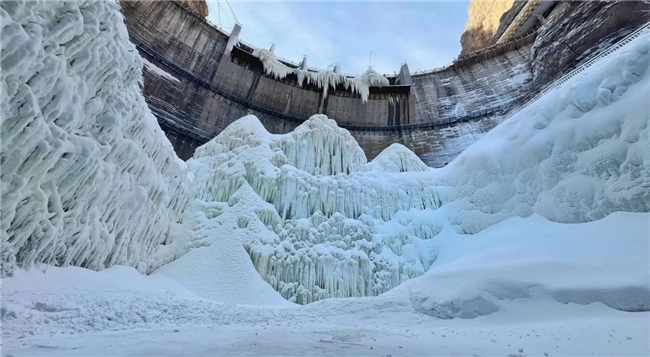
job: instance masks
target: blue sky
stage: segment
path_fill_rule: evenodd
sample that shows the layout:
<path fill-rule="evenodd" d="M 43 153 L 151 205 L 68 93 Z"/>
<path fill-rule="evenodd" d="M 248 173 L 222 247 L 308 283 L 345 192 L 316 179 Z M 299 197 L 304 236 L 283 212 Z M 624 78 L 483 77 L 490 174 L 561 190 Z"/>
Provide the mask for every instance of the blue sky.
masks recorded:
<path fill-rule="evenodd" d="M 397 72 L 402 62 L 406 60 L 411 71 L 431 69 L 449 64 L 460 52 L 459 40 L 466 22 L 468 1 L 406 2 L 387 2 L 383 1 L 363 2 L 340 1 L 318 2 L 305 1 L 295 2 L 252 1 L 232 0 L 230 5 L 242 27 L 241 39 L 257 47 L 269 48 L 273 41 L 276 45 L 276 55 L 297 62 L 302 60 L 303 55 L 307 55 L 309 66 L 322 69 L 335 62 L 340 62 L 343 73 L 358 74 L 366 70 L 372 52 L 371 64 L 378 71 L 385 74 Z M 235 22 L 227 3 L 223 0 L 219 3 L 208 1 L 209 13 L 208 19 L 229 31 Z"/>

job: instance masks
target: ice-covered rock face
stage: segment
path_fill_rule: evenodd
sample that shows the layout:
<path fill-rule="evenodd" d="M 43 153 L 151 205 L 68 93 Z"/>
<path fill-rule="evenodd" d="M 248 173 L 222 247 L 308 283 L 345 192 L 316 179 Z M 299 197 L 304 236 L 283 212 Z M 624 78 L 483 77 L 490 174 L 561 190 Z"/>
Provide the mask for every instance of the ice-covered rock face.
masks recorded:
<path fill-rule="evenodd" d="M 445 232 L 476 233 L 509 217 L 539 214 L 554 221 L 572 223 L 595 220 L 617 211 L 650 211 L 650 159 L 648 135 L 650 83 L 649 64 L 650 34 L 646 34 L 555 90 L 488 133 L 444 169 L 430 170 L 412 152 L 400 145 L 392 145 L 369 163 L 350 134 L 323 116 L 314 116 L 290 134 L 270 135 L 254 116 L 246 117 L 233 124 L 216 138 L 199 149 L 188 165 L 196 177 L 197 198 L 209 202 L 225 202 L 218 207 L 225 211 L 239 209 L 237 214 L 221 214 L 213 218 L 223 227 L 223 234 L 240 240 L 261 276 L 286 298 L 301 304 L 332 297 L 377 295 L 410 278 L 423 274 L 436 261 L 438 241 L 454 235 Z M 247 197 L 245 206 L 241 204 L 241 197 Z"/>
<path fill-rule="evenodd" d="M 602 60 L 498 126 L 464 152 L 445 169 L 445 183 L 454 187 L 458 198 L 453 219 L 466 233 L 474 233 L 513 215 L 527 216 L 535 212 L 553 221 L 571 223 L 597 220 L 617 211 L 650 211 L 650 148 L 648 125 L 650 121 L 650 83 L 648 71 L 650 64 L 650 31 L 646 30 L 645 34 L 616 53 Z"/>
<path fill-rule="evenodd" d="M 118 264 L 132 265 L 142 272 L 147 272 L 175 258 L 176 250 L 172 229 L 179 223 L 191 197 L 186 165 L 178 159 L 145 103 L 138 83 L 141 79 L 142 61 L 130 42 L 118 4 L 112 1 L 59 2 L 55 1 L 4 1 L 1 6 L 2 29 L 1 114 L 1 195 L 2 273 L 9 273 L 16 265 L 27 267 L 35 263 L 46 263 L 60 266 L 75 265 L 96 269 Z"/>

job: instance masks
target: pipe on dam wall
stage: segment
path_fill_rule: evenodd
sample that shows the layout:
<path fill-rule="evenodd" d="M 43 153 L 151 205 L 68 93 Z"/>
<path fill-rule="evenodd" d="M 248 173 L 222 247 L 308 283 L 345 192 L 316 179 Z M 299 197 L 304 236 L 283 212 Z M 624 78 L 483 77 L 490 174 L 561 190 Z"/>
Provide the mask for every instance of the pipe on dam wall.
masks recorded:
<path fill-rule="evenodd" d="M 319 89 L 300 86 L 290 77 L 280 81 L 264 76 L 262 65 L 246 57 L 246 53 L 235 46 L 229 54 L 225 54 L 229 36 L 175 1 L 155 2 L 121 1 L 129 35 L 146 61 L 144 71 L 144 93 L 150 107 L 169 137 L 181 158 L 188 159 L 195 148 L 215 136 L 235 120 L 247 114 L 255 114 L 271 133 L 286 133 L 317 112 L 322 100 L 322 93 Z M 442 166 L 498 123 L 505 113 L 530 94 L 528 89 L 531 73 L 529 63 L 530 43 L 520 42 L 510 51 L 494 56 L 483 56 L 483 61 L 450 66 L 445 70 L 413 76 L 411 86 L 391 86 L 372 90 L 368 102 L 364 104 L 359 97 L 340 88 L 330 92 L 323 112 L 350 131 L 371 159 L 390 144 L 397 142 L 406 145 L 431 166 Z"/>

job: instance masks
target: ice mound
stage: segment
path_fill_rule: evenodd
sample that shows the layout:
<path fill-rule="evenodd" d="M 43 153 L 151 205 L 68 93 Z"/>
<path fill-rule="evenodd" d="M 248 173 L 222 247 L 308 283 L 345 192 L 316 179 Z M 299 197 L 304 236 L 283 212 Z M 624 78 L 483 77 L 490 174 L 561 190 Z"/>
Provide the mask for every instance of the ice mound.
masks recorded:
<path fill-rule="evenodd" d="M 264 282 L 253 266 L 243 244 L 249 235 L 259 235 L 267 230 L 263 223 L 258 220 L 256 213 L 273 208 L 267 203 L 262 201 L 245 182 L 231 197 L 228 202 L 205 202 L 196 200 L 189 210 L 186 222 L 190 227 L 189 240 L 183 250 L 188 253 L 157 270 L 156 274 L 160 273 L 182 284 L 185 288 L 202 297 L 214 301 L 232 304 L 257 305 L 274 305 L 287 306 L 292 305 Z"/>
<path fill-rule="evenodd" d="M 401 144 L 394 143 L 380 153 L 370 164 L 371 167 L 376 165 L 386 172 L 407 172 L 426 171 L 431 169 L 425 164 L 410 150 Z"/>
<path fill-rule="evenodd" d="M 58 2 L 48 1 L 3 1 L 0 13 L 2 20 L 2 87 L 0 134 L 1 138 L 1 198 L 2 273 L 9 273 L 16 266 L 28 267 L 39 262 L 60 266 L 75 265 L 97 270 L 118 264 L 134 266 L 143 274 L 177 257 L 174 231 L 191 199 L 186 165 L 178 159 L 145 103 L 140 88 L 142 61 L 130 42 L 118 4 L 112 1 Z"/>
<path fill-rule="evenodd" d="M 399 211 L 436 209 L 440 204 L 429 178 L 421 183 L 417 177 L 393 181 L 390 176 L 400 172 L 420 173 L 429 169 L 415 155 L 402 146 L 391 146 L 375 161 L 368 163 L 362 150 L 348 131 L 338 127 L 335 121 L 323 115 L 315 115 L 291 133 L 283 135 L 269 134 L 256 117 L 247 116 L 232 124 L 213 140 L 200 147 L 188 164 L 196 178 L 194 183 L 197 198 L 204 203 L 221 202 L 222 211 L 234 210 L 240 203 L 241 190 L 256 195 L 260 202 L 246 204 L 243 211 L 236 215 L 221 215 L 208 219 L 218 222 L 212 234 L 239 238 L 261 276 L 287 299 L 300 303 L 308 303 L 322 298 L 377 295 L 408 279 L 423 274 L 433 260 L 419 251 L 427 251 L 427 238 L 432 237 L 439 228 L 436 223 L 420 221 L 410 224 L 413 219 L 407 216 L 389 230 L 379 227 Z"/>
<path fill-rule="evenodd" d="M 510 217 L 537 214 L 556 222 L 575 223 L 597 220 L 617 211 L 650 212 L 650 155 L 648 151 L 649 91 L 649 34 L 645 34 L 614 56 L 606 58 L 497 127 L 446 167 L 438 170 L 428 169 L 408 148 L 393 144 L 370 163 L 348 132 L 323 115 L 315 115 L 290 134 L 270 135 L 255 117 L 248 116 L 234 123 L 220 135 L 199 149 L 188 165 L 196 177 L 195 186 L 198 199 L 207 203 L 218 201 L 225 212 L 238 203 L 235 192 L 244 187 L 259 197 L 259 203 L 250 206 L 254 213 L 237 218 L 215 218 L 228 233 L 215 226 L 214 234 L 233 235 L 231 229 L 242 230 L 245 234 L 237 234 L 262 278 L 289 300 L 303 304 L 326 298 L 379 295 L 409 279 L 422 275 L 434 264 L 441 251 L 439 241 L 462 234 L 474 234 Z"/>

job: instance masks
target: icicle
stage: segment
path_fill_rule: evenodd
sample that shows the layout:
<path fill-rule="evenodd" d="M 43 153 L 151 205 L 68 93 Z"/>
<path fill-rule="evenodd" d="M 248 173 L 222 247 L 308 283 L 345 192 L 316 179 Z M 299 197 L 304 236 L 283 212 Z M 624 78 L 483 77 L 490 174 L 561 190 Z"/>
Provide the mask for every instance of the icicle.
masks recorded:
<path fill-rule="evenodd" d="M 364 104 L 369 99 L 369 87 L 381 87 L 390 85 L 388 79 L 374 70 L 371 66 L 360 76 L 353 78 L 348 78 L 341 73 L 340 65 L 336 64 L 333 71 L 329 70 L 314 72 L 307 70 L 307 57 L 304 58 L 299 68 L 295 69 L 285 65 L 278 60 L 273 53 L 274 46 L 272 50 L 256 49 L 253 51 L 253 55 L 261 60 L 265 73 L 272 76 L 277 79 L 281 79 L 290 74 L 295 74 L 298 78 L 298 83 L 303 84 L 306 79 L 308 84 L 313 84 L 324 90 L 324 97 L 326 97 L 330 87 L 334 88 L 341 83 L 347 89 L 360 95 Z"/>

